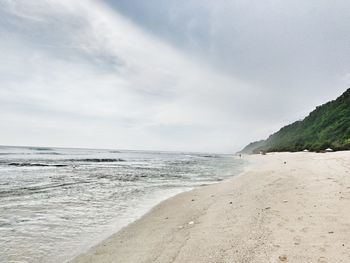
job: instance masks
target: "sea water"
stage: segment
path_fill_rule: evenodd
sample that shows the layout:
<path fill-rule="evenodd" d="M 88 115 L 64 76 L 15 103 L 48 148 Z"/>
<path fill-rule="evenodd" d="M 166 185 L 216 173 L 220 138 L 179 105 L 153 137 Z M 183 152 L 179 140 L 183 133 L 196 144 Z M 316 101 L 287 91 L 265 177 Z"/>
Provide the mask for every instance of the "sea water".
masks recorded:
<path fill-rule="evenodd" d="M 0 148 L 0 262 L 63 262 L 77 255 L 111 235 L 124 226 L 140 217 L 159 202 L 178 193 L 204 185 L 214 183 L 237 174 L 241 171 L 243 161 L 228 155 L 139 151 L 48 148 L 38 147 L 4 147 Z"/>

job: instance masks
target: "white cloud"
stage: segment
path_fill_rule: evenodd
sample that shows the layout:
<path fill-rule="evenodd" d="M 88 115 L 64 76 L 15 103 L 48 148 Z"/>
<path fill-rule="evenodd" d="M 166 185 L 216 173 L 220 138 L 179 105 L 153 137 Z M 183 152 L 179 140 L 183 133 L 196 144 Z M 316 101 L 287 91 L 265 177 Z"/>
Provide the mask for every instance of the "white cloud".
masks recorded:
<path fill-rule="evenodd" d="M 236 150 L 243 144 L 235 138 L 248 132 L 238 114 L 245 106 L 243 101 L 254 93 L 252 87 L 230 76 L 225 75 L 188 57 L 184 54 L 143 31 L 98 1 L 89 0 L 83 1 L 59 0 L 43 1 L 1 1 L 0 9 L 10 27 L 1 26 L 1 33 L 5 36 L 0 48 L 3 63 L 0 67 L 0 82 L 1 120 L 8 124 L 0 133 L 3 144 L 25 144 L 92 147 L 216 151 L 225 151 Z"/>
<path fill-rule="evenodd" d="M 123 6 L 131 6 L 134 12 L 123 12 L 139 24 L 133 23 L 125 17 L 99 0 L 35 0 L 0 0 L 0 121 L 5 124 L 0 131 L 0 144 L 145 149 L 208 151 L 235 151 L 251 140 L 263 138 L 281 126 L 304 116 L 315 106 L 339 95 L 348 82 L 348 45 L 346 1 L 340 1 L 339 6 L 311 1 L 302 6 L 293 1 L 265 4 L 255 0 L 253 5 L 245 1 L 232 2 L 222 1 L 155 1 L 135 4 L 130 0 L 115 1 L 115 5 L 123 11 Z"/>

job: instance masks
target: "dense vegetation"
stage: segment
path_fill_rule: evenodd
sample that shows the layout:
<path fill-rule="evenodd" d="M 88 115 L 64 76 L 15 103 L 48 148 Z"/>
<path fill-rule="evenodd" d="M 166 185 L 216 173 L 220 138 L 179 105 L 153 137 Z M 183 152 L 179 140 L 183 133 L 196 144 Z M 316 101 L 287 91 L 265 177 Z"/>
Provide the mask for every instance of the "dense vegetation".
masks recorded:
<path fill-rule="evenodd" d="M 243 153 L 256 153 L 262 151 L 270 152 L 275 151 L 300 151 L 306 149 L 312 151 L 321 151 L 331 147 L 334 150 L 350 150 L 350 88 L 341 96 L 335 100 L 318 107 L 305 118 L 304 120 L 295 122 L 282 128 L 276 133 L 272 135 L 266 140 L 251 143 L 242 150 Z"/>

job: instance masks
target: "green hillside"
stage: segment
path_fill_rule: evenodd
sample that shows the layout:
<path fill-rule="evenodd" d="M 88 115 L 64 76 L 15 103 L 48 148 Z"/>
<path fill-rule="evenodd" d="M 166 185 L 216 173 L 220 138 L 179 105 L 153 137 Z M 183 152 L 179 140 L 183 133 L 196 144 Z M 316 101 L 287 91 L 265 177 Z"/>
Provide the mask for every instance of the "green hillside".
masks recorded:
<path fill-rule="evenodd" d="M 241 153 L 256 153 L 262 150 L 267 152 L 294 151 L 300 151 L 306 149 L 313 151 L 321 151 L 329 147 L 335 150 L 350 150 L 350 88 L 345 93 L 335 100 L 318 107 L 312 112 L 302 121 L 298 121 L 284 127 L 274 134 L 270 136 L 267 140 L 255 142 L 250 144 L 243 149 Z"/>

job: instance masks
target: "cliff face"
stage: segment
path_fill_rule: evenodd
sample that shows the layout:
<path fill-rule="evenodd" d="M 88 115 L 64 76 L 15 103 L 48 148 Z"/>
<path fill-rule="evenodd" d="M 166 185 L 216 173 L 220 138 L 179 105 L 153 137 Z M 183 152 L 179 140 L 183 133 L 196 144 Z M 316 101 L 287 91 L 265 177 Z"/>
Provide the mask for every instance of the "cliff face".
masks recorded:
<path fill-rule="evenodd" d="M 241 153 L 257 153 L 260 151 L 265 151 L 270 152 L 274 151 L 278 152 L 283 151 L 300 151 L 306 149 L 313 151 L 321 151 L 329 147 L 335 150 L 350 150 L 350 89 L 349 89 L 335 100 L 319 106 L 304 119 L 305 120 L 295 122 L 282 128 L 277 132 L 271 135 L 268 139 L 250 144 L 243 149 Z"/>

